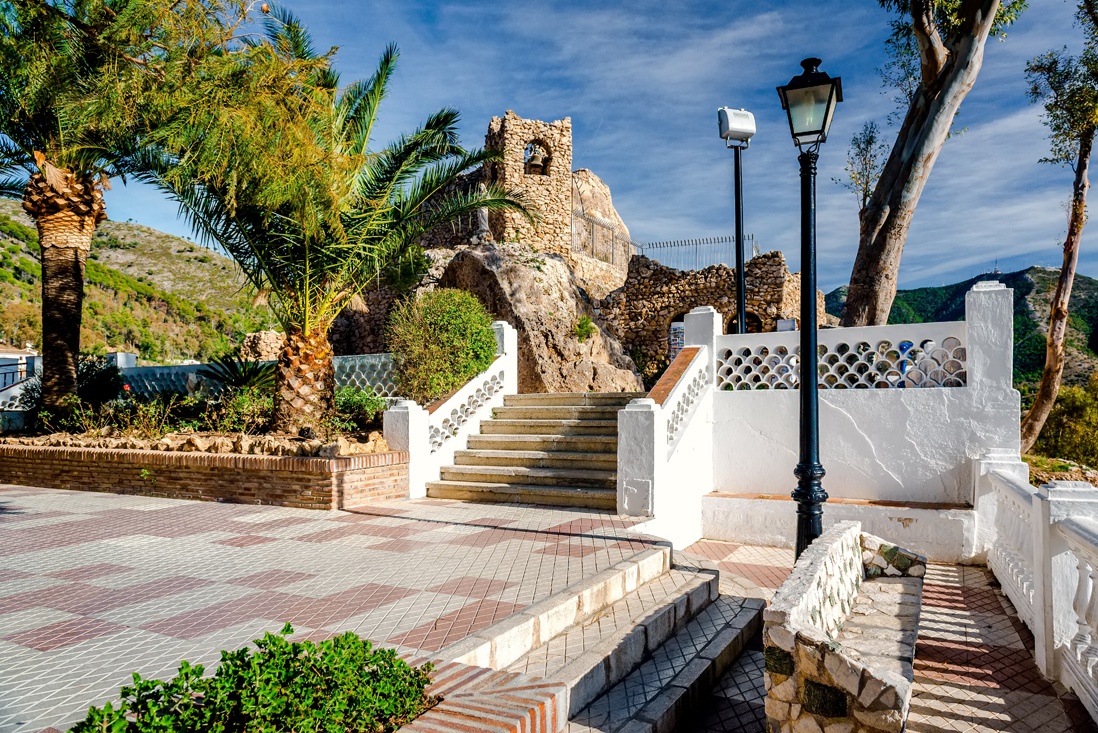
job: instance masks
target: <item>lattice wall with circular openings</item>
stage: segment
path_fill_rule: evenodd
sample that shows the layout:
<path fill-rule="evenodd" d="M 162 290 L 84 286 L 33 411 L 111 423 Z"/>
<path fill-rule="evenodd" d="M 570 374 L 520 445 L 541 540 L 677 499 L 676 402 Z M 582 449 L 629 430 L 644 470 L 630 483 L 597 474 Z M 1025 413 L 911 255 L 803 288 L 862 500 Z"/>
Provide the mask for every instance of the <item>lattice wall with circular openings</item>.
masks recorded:
<path fill-rule="evenodd" d="M 951 336 L 942 339 L 940 344 L 931 339 L 920 341 L 839 342 L 832 345 L 819 345 L 818 384 L 821 389 L 869 389 L 963 387 L 967 384 L 966 348 L 959 338 Z M 718 349 L 717 388 L 724 390 L 769 389 L 797 389 L 799 381 L 799 347 L 792 345 L 747 345 Z"/>

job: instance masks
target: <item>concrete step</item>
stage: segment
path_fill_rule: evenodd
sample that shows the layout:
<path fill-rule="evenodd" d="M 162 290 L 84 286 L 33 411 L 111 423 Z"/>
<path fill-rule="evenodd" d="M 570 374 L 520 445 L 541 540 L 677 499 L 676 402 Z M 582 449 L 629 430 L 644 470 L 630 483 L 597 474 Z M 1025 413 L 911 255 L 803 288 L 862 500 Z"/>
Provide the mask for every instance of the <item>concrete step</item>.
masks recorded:
<path fill-rule="evenodd" d="M 648 394 L 643 392 L 627 393 L 595 393 L 535 393 L 504 396 L 504 406 L 547 406 L 551 405 L 564 406 L 624 406 L 633 399 L 644 397 Z"/>
<path fill-rule="evenodd" d="M 491 483 L 520 483 L 529 485 L 585 488 L 616 489 L 616 471 L 579 469 L 543 468 L 532 468 L 513 466 L 486 466 L 457 465 L 441 467 L 441 479 L 447 481 Z"/>
<path fill-rule="evenodd" d="M 427 497 L 457 500 L 491 502 L 508 502 L 596 509 L 617 510 L 617 489 L 591 488 L 575 488 L 515 483 L 502 483 L 441 480 L 427 483 Z"/>
<path fill-rule="evenodd" d="M 511 466 L 533 468 L 591 469 L 609 471 L 616 471 L 617 463 L 616 453 L 602 452 L 598 453 L 534 450 L 483 450 L 475 449 L 456 451 L 454 458 L 455 464 L 469 466 Z"/>
<path fill-rule="evenodd" d="M 761 600 L 721 595 L 652 653 L 632 672 L 572 718 L 567 729 L 568 733 L 613 733 L 688 730 L 688 724 L 715 683 L 729 668 L 761 628 L 761 617 L 765 603 Z"/>
<path fill-rule="evenodd" d="M 509 419 L 566 420 L 616 420 L 621 407 L 617 406 L 539 406 L 506 406 L 494 408 L 492 413 L 493 419 Z"/>
<path fill-rule="evenodd" d="M 589 454 L 602 453 L 613 455 L 616 462 L 617 448 L 617 434 L 610 436 L 587 436 L 577 435 L 563 436 L 541 435 L 470 435 L 468 439 L 468 448 L 472 450 L 514 451 L 580 452 Z"/>
<path fill-rule="evenodd" d="M 617 436 L 617 420 L 529 420 L 492 419 L 481 422 L 481 434 L 510 435 L 530 434 L 543 435 L 594 435 Z"/>
<path fill-rule="evenodd" d="M 544 645 L 531 651 L 507 667 L 507 671 L 563 683 L 568 691 L 568 716 L 576 715 L 607 690 L 625 678 L 647 657 L 657 653 L 660 646 L 718 597 L 718 571 L 687 567 L 676 567 L 661 576 L 641 586 L 584 623 L 574 625 Z"/>
<path fill-rule="evenodd" d="M 609 568 L 589 576 L 539 602 L 480 631 L 438 652 L 440 658 L 462 663 L 499 670 L 505 669 L 522 657 L 572 628 L 598 616 L 606 609 L 640 587 L 666 574 L 670 570 L 671 550 L 669 544 L 638 550 Z"/>

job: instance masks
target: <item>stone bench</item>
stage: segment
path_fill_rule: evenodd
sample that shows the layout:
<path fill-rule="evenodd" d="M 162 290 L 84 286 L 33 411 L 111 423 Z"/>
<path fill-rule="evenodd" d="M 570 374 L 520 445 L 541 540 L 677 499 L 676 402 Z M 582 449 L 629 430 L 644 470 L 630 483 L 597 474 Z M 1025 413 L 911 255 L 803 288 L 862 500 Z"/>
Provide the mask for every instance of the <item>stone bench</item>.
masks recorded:
<path fill-rule="evenodd" d="M 903 729 L 909 709 L 913 676 L 913 664 L 926 562 L 925 558 L 862 532 L 860 522 L 844 522 L 829 529 L 804 552 L 764 613 L 765 705 L 769 733 L 865 733 L 881 731 L 896 733 Z"/>

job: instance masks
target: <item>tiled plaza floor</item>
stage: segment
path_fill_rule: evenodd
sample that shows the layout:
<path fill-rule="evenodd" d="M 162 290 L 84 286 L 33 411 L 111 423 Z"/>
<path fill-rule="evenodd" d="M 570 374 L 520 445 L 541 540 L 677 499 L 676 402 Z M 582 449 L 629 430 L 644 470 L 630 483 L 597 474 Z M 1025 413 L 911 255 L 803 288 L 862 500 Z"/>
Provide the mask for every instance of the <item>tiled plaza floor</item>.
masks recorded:
<path fill-rule="evenodd" d="M 0 486 L 0 733 L 36 733 L 51 726 L 62 729 L 83 718 L 89 705 L 113 699 L 135 671 L 147 677 L 172 676 L 180 660 L 215 665 L 221 649 L 234 649 L 290 621 L 298 633 L 317 640 L 349 629 L 377 643 L 430 655 L 537 601 L 648 547 L 621 519 L 593 512 L 428 500 L 389 502 L 354 514 L 147 498 L 96 493 Z"/>
<path fill-rule="evenodd" d="M 907 733 L 973 732 L 998 731 L 1061 733 L 1098 730 L 1077 698 L 1042 677 L 1032 656 L 1033 640 L 987 568 L 933 564 L 928 567 L 914 669 L 914 688 Z M 761 643 L 757 641 L 719 682 L 694 730 L 700 733 L 764 731 Z M 792 550 L 700 541 L 685 551 L 715 561 L 722 572 L 722 591 L 730 587 L 737 593 L 769 600 L 794 563 Z"/>

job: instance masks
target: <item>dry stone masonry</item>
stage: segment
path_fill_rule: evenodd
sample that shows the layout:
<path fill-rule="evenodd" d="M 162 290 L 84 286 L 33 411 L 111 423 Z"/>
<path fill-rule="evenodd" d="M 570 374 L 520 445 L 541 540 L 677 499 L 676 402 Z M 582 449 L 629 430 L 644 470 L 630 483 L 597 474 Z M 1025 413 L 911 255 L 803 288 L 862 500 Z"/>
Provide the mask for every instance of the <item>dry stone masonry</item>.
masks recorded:
<path fill-rule="evenodd" d="M 835 524 L 804 552 L 764 613 L 765 707 L 770 733 L 899 733 L 904 727 L 909 709 L 913 676 L 912 670 L 926 559 L 861 532 L 860 522 Z"/>
<path fill-rule="evenodd" d="M 595 303 L 600 320 L 621 343 L 624 349 L 642 364 L 646 375 L 654 374 L 669 361 L 669 335 L 672 322 L 679 321 L 694 307 L 711 306 L 720 311 L 726 332 L 734 330 L 736 306 L 736 271 L 724 265 L 716 265 L 694 271 L 683 271 L 661 265 L 658 261 L 639 256 L 632 258 L 624 286 Z M 782 252 L 771 252 L 750 260 L 745 267 L 748 332 L 776 331 L 777 320 L 795 318 L 799 311 L 800 285 L 799 275 L 789 273 Z M 824 303 L 822 294 L 818 294 L 817 310 L 820 322 L 824 322 Z"/>

